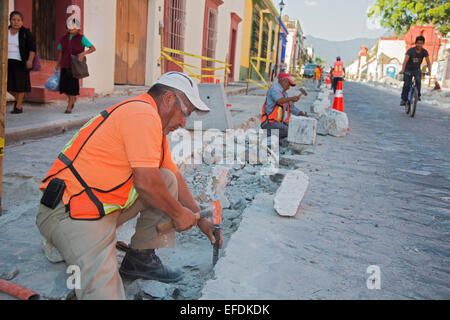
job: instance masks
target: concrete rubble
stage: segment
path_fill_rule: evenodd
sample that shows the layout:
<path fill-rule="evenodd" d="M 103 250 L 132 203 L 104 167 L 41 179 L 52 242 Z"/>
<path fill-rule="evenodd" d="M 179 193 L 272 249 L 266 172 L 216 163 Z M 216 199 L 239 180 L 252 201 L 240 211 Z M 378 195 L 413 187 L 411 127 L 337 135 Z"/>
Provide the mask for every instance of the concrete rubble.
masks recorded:
<path fill-rule="evenodd" d="M 313 104 L 310 111 L 316 114 L 320 114 L 330 107 L 330 101 L 328 100 L 318 100 Z"/>

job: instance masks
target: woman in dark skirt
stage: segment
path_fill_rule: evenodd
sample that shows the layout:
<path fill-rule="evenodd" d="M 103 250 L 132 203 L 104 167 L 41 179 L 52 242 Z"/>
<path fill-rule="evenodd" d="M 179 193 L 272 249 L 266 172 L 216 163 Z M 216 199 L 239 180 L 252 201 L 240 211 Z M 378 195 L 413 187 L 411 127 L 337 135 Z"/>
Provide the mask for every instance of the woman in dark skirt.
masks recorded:
<path fill-rule="evenodd" d="M 71 69 L 71 55 L 78 56 L 79 61 L 82 61 L 86 55 L 96 51 L 95 47 L 88 40 L 85 36 L 79 33 L 80 29 L 80 25 L 79 21 L 75 20 L 74 21 L 71 28 L 68 27 L 68 32 L 60 41 L 58 48 L 60 53 L 57 68 L 61 68 L 60 85 L 59 83 L 60 93 L 68 95 L 68 105 L 65 113 L 68 114 L 72 113 L 76 98 L 80 93 L 79 80 L 73 77 Z M 85 51 L 86 46 L 89 50 Z"/>
<path fill-rule="evenodd" d="M 23 108 L 22 106 L 25 92 L 31 92 L 30 72 L 33 66 L 33 62 L 36 52 L 36 43 L 34 37 L 28 28 L 23 27 L 23 15 L 19 12 L 15 11 L 10 14 L 10 25 L 8 35 L 8 67 L 7 90 L 16 100 L 12 114 L 18 114 L 23 113 Z"/>

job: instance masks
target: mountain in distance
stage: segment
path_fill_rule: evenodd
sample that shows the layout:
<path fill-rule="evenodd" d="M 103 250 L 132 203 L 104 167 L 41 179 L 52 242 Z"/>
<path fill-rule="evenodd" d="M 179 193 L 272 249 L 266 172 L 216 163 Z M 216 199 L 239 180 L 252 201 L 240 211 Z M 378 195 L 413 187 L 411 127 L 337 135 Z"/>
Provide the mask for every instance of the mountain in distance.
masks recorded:
<path fill-rule="evenodd" d="M 363 45 L 369 48 L 369 49 L 373 47 L 379 38 L 357 38 L 349 40 L 341 41 L 331 41 L 314 37 L 310 35 L 307 35 L 305 40 L 306 46 L 314 46 L 314 56 L 326 61 L 325 65 L 327 70 L 336 61 L 336 57 L 340 56 L 345 66 L 349 65 L 353 61 L 358 58 L 360 47 Z"/>

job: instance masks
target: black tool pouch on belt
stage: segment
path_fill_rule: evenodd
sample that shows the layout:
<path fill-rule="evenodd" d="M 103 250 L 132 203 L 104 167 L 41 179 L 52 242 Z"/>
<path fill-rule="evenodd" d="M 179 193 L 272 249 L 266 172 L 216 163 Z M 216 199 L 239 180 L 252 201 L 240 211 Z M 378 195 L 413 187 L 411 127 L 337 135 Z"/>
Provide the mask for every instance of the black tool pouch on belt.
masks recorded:
<path fill-rule="evenodd" d="M 66 186 L 64 181 L 57 178 L 53 178 L 55 179 L 51 180 L 46 189 L 41 200 L 41 203 L 49 208 L 54 209 L 56 208 L 62 199 Z"/>

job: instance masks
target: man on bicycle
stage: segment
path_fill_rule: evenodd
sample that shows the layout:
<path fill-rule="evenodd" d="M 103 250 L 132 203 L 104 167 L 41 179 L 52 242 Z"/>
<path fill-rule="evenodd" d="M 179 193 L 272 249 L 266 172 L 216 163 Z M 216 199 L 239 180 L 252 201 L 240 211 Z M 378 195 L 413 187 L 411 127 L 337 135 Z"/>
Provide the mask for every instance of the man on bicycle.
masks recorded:
<path fill-rule="evenodd" d="M 404 84 L 401 97 L 401 101 L 400 106 L 405 106 L 408 99 L 408 94 L 411 84 L 413 75 L 415 77 L 418 90 L 419 101 L 420 101 L 421 91 L 421 71 L 420 67 L 422 63 L 424 58 L 426 58 L 427 65 L 428 67 L 428 71 L 431 71 L 431 65 L 428 52 L 427 50 L 423 48 L 426 39 L 422 36 L 417 36 L 415 43 L 415 47 L 410 48 L 406 53 L 403 65 L 400 74 L 404 74 Z"/>

